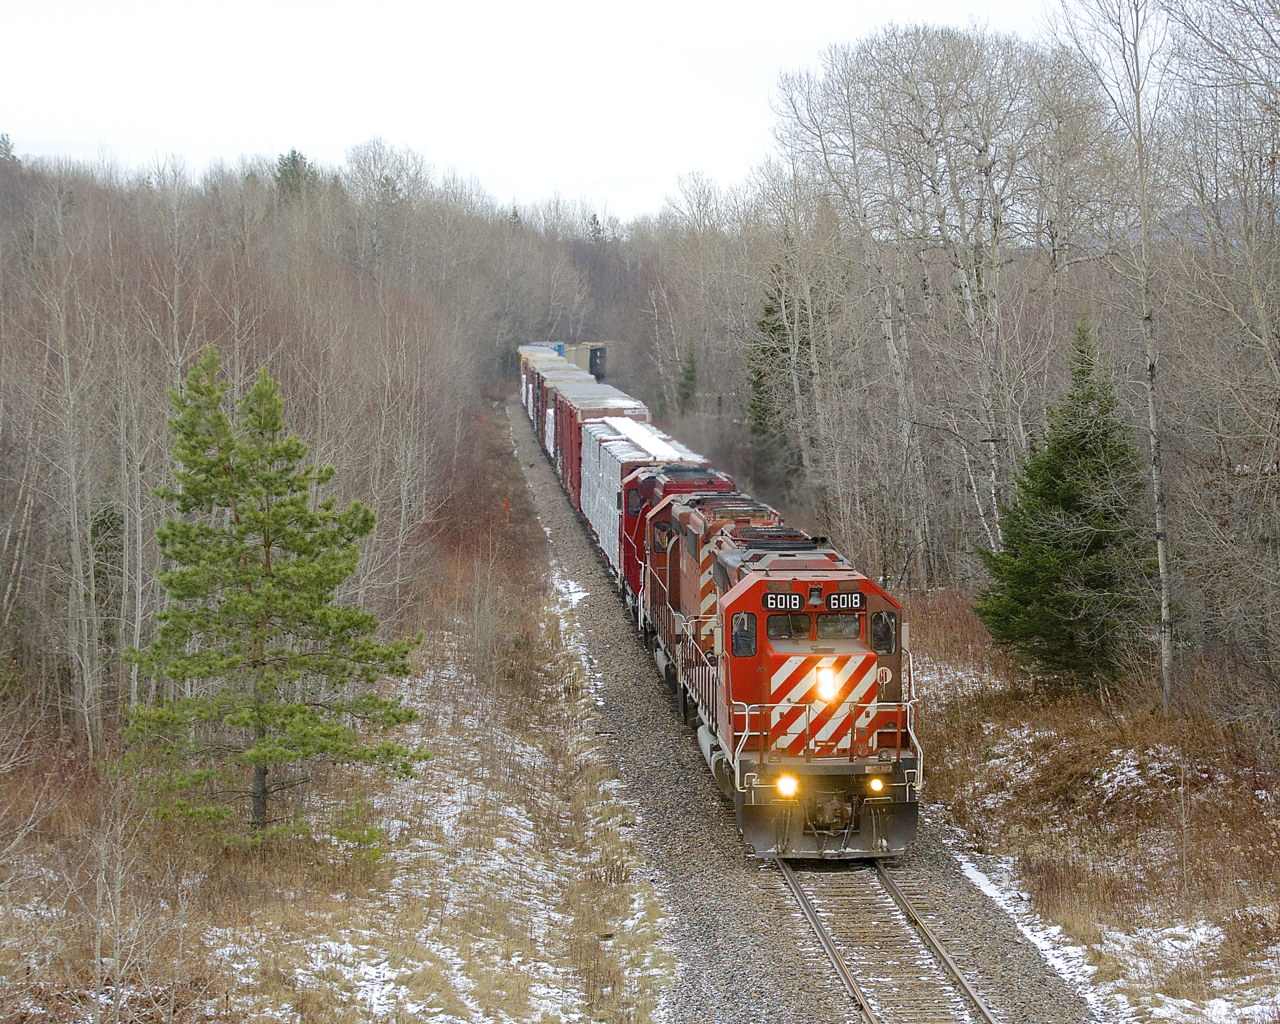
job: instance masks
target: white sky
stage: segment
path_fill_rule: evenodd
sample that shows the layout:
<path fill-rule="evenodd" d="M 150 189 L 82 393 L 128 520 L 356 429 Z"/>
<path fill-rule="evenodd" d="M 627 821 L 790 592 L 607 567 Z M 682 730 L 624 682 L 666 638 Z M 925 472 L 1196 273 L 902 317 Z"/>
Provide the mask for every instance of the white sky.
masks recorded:
<path fill-rule="evenodd" d="M 780 71 L 812 67 L 826 45 L 854 40 L 882 23 L 981 24 L 1033 38 L 1042 0 L 898 0 L 894 2 L 655 0 L 634 6 L 554 0 L 537 3 L 377 0 L 365 3 L 139 0 L 0 0 L 3 37 L 0 131 L 10 135 L 18 154 L 111 160 L 135 169 L 175 155 L 196 175 L 218 158 L 233 163 L 242 155 L 274 156 L 294 147 L 321 164 L 340 164 L 348 147 L 375 137 L 419 151 L 436 167 L 475 177 L 500 202 L 532 203 L 559 193 L 625 219 L 659 209 L 681 175 L 697 170 L 724 184 L 738 183 L 770 150 L 772 117 L 769 105 Z"/>

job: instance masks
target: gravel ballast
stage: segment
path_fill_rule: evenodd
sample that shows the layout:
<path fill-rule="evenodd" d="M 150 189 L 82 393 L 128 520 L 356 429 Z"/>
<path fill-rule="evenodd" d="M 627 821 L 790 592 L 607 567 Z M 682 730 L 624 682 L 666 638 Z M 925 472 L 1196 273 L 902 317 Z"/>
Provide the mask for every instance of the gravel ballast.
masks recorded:
<path fill-rule="evenodd" d="M 672 698 L 625 609 L 603 561 L 567 499 L 518 402 L 506 405 L 515 448 L 560 571 L 587 591 L 574 610 L 599 687 L 598 729 L 627 797 L 639 811 L 635 839 L 663 901 L 670 947 L 679 964 L 677 980 L 661 1008 L 670 1024 L 848 1021 L 860 1020 L 820 954 L 773 866 L 745 855 L 732 810 L 714 785 L 691 731 L 680 724 Z M 897 868 L 910 874 L 914 889 L 934 896 L 935 930 L 997 1016 L 1007 1024 L 1075 1024 L 1092 1020 L 1086 1003 L 1067 986 L 1002 910 L 966 878 L 946 844 L 948 834 L 935 812 L 922 814 L 919 837 Z"/>

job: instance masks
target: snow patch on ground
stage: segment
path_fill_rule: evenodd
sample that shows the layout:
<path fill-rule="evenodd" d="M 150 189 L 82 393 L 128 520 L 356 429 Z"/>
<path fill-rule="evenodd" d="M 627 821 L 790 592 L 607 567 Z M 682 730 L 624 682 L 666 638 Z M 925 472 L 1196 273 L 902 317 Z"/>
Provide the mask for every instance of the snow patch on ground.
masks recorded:
<path fill-rule="evenodd" d="M 388 1016 L 399 1010 L 412 1014 L 422 1014 L 427 1008 L 425 1004 L 415 1002 L 407 989 L 397 983 L 398 978 L 412 972 L 406 967 L 392 968 L 376 948 L 369 945 L 358 947 L 348 942 L 325 941 L 310 949 L 308 968 L 297 970 L 296 977 L 300 983 L 314 983 L 336 971 L 344 987 L 375 1017 Z"/>
<path fill-rule="evenodd" d="M 1024 937 L 1039 949 L 1045 959 L 1053 968 L 1089 1005 L 1098 1021 L 1131 1022 L 1136 1020 L 1123 1000 L 1111 997 L 1091 984 L 1096 968 L 1089 964 L 1087 949 L 1068 940 L 1060 927 L 1048 924 L 1030 909 L 1026 895 L 1011 887 L 1008 875 L 999 885 L 963 853 L 954 851 L 964 873 L 976 887 L 996 903 L 1014 922 Z"/>
<path fill-rule="evenodd" d="M 567 576 L 558 565 L 553 565 L 552 577 L 552 584 L 562 603 L 570 609 L 574 608 L 590 593 L 576 581 Z"/>
<path fill-rule="evenodd" d="M 1223 941 L 1223 929 L 1204 921 L 1192 927 L 1142 928 L 1128 934 L 1112 929 L 1103 929 L 1104 940 L 1095 951 L 1067 939 L 1060 927 L 1047 923 L 1031 909 L 1028 895 L 1017 888 L 1013 865 L 1009 859 L 994 859 L 995 870 L 983 870 L 966 854 L 957 850 L 955 854 L 967 878 L 1012 918 L 1022 934 L 1039 949 L 1047 962 L 1088 1004 L 1095 1019 L 1106 1024 L 1136 1024 L 1140 1021 L 1155 1020 L 1183 1024 L 1238 1024 L 1276 1020 L 1276 988 L 1280 973 L 1280 957 L 1273 958 L 1270 971 L 1245 980 L 1236 992 L 1212 998 L 1200 1004 L 1187 999 L 1172 999 L 1150 991 L 1139 991 L 1133 980 L 1180 963 L 1204 962 L 1214 954 Z M 1126 966 L 1122 980 L 1098 982 L 1098 968 L 1090 961 L 1099 954 Z"/>
<path fill-rule="evenodd" d="M 1029 896 L 1019 884 L 1016 863 L 1012 858 L 969 856 L 960 847 L 980 848 L 961 838 L 951 845 L 967 877 L 1002 908 L 1060 976 L 1087 1001 L 1096 1019 L 1106 1022 L 1168 1021 L 1174 1024 L 1245 1022 L 1280 1023 L 1280 943 L 1249 962 L 1249 977 L 1229 978 L 1215 965 L 1226 938 L 1222 928 L 1209 920 L 1160 925 L 1177 915 L 1151 907 L 1137 916 L 1151 922 L 1148 926 L 1099 927 L 1099 940 L 1085 947 L 1033 911 Z M 1164 744 L 1135 749 L 1105 748 L 1088 756 L 1095 758 L 1091 776 L 1080 782 L 1075 798 L 1085 802 L 1088 819 L 1123 831 L 1123 824 L 1171 800 L 1185 800 L 1189 806 L 1215 799 L 1211 767 L 1191 761 Z M 982 774 L 969 796 L 970 810 L 999 829 L 1021 827 L 1027 796 L 1007 781 L 1035 777 L 1038 760 L 1063 742 L 1053 730 L 1034 727 L 1002 728 L 983 723 Z M 916 691 L 936 706 L 959 694 L 1002 685 L 975 672 L 955 673 L 917 657 Z M 1170 871 L 1177 865 L 1177 838 L 1146 826 L 1146 840 L 1157 846 L 1143 851 L 1148 863 L 1159 865 L 1158 851 L 1166 849 Z M 1158 990 L 1176 986 L 1189 972 L 1209 993 L 1198 1000 L 1169 997 Z M 1049 820 L 1036 823 L 1039 830 L 1064 833 L 1070 826 L 1051 809 L 1042 810 Z M 1265 891 L 1252 912 L 1274 923 L 1278 910 Z M 1263 806 L 1274 800 L 1268 789 L 1248 789 Z"/>

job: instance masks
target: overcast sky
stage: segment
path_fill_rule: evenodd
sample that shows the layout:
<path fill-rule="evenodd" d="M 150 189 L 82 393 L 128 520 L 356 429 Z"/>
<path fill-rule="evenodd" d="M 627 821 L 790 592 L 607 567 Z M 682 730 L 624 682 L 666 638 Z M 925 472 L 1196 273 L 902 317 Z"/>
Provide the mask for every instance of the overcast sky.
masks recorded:
<path fill-rule="evenodd" d="M 19 154 L 112 160 L 135 169 L 175 156 L 197 175 L 218 158 L 233 164 L 242 154 L 274 156 L 295 146 L 313 161 L 340 165 L 349 147 L 375 137 L 421 152 L 434 166 L 474 177 L 500 202 L 531 203 L 558 193 L 624 219 L 660 208 L 682 174 L 698 170 L 724 184 L 738 183 L 770 150 L 771 100 L 780 71 L 812 67 L 826 45 L 854 40 L 886 22 L 966 25 L 973 22 L 1034 37 L 1042 0 L 898 0 L 894 2 L 659 0 L 631 5 L 573 2 L 373 2 L 344 4 L 228 0 L 212 3 L 52 0 L 3 0 L 5 86 L 0 91 L 0 126 Z"/>

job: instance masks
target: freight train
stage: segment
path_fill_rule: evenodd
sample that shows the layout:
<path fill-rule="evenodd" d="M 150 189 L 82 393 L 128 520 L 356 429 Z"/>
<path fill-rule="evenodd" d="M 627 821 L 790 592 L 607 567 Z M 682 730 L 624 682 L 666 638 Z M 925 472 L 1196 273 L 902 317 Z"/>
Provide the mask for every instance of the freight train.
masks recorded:
<path fill-rule="evenodd" d="M 820 538 L 787 525 L 776 510 L 740 491 L 729 476 L 652 424 L 646 406 L 541 345 L 520 347 L 520 399 L 570 501 L 586 523 L 676 699 L 677 711 L 691 728 L 714 779 L 733 806 L 749 856 L 838 859 L 894 856 L 904 852 L 916 833 L 923 757 L 917 734 L 908 629 L 899 603 Z"/>

